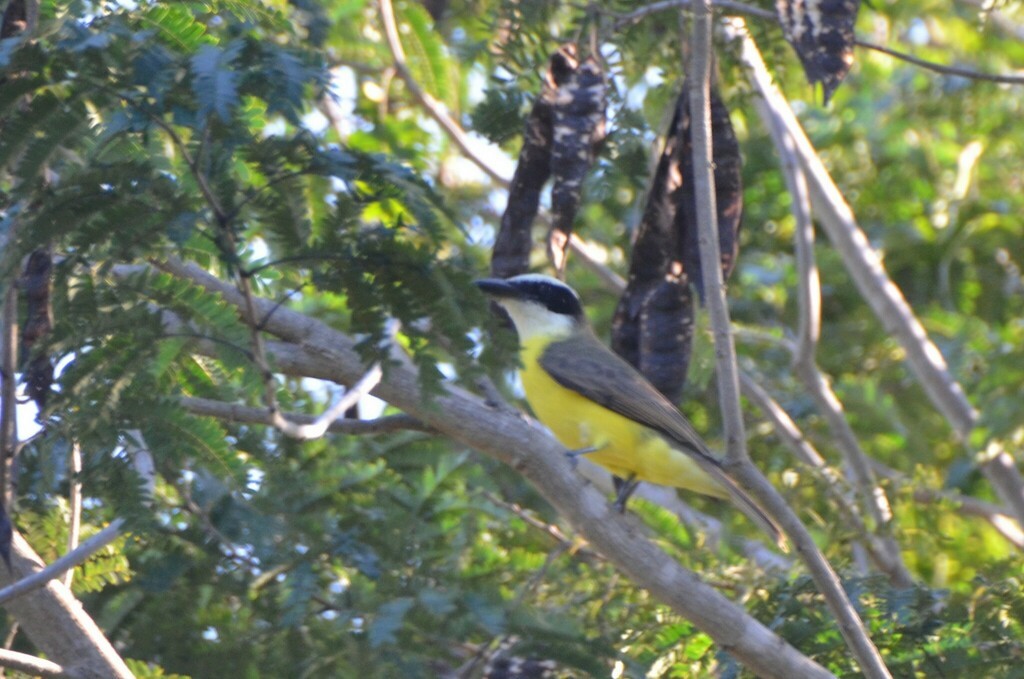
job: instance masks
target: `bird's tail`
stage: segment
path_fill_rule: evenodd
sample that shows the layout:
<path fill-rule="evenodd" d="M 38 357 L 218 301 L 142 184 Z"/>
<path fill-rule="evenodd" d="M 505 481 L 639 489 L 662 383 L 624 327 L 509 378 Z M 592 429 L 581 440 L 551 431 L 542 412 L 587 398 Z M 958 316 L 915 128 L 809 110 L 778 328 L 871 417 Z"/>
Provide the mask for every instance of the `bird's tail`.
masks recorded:
<path fill-rule="evenodd" d="M 756 501 L 717 465 L 706 464 L 701 466 L 727 491 L 730 500 L 752 521 L 762 530 L 771 537 L 780 550 L 788 553 L 789 549 L 787 539 L 778 525 L 761 507 Z"/>

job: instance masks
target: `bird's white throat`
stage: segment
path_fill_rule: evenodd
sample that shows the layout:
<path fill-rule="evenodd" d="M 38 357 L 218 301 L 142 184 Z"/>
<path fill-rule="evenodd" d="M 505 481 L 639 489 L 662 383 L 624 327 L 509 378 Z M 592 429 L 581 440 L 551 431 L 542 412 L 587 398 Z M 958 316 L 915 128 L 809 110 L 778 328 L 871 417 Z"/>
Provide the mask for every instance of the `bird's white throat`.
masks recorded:
<path fill-rule="evenodd" d="M 499 302 L 510 315 L 521 341 L 525 342 L 539 336 L 558 338 L 568 337 L 573 332 L 576 322 L 573 318 L 564 314 L 559 314 L 551 311 L 539 303 L 528 301 L 506 299 Z"/>

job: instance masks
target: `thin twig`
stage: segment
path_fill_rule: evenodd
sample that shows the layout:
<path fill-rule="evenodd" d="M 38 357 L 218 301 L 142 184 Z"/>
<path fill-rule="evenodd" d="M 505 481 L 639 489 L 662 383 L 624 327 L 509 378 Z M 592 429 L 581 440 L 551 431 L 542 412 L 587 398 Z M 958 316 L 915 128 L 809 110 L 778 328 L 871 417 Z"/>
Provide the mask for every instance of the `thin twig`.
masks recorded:
<path fill-rule="evenodd" d="M 124 520 L 118 517 L 103 529 L 83 542 L 74 550 L 57 559 L 44 568 L 0 590 L 0 605 L 4 604 L 14 598 L 44 586 L 49 582 L 62 576 L 67 570 L 75 568 L 85 562 L 94 554 L 112 542 L 120 536 Z"/>
<path fill-rule="evenodd" d="M 742 371 L 740 376 L 743 392 L 767 417 L 779 439 L 794 455 L 801 462 L 806 465 L 820 477 L 827 491 L 835 503 L 838 510 L 838 514 L 864 544 L 867 553 L 878 569 L 887 574 L 894 586 L 905 587 L 912 585 L 913 581 L 898 551 L 894 554 L 892 547 L 884 538 L 871 533 L 845 491 L 850 488 L 845 481 L 804 436 L 796 424 L 778 403 L 753 377 Z"/>
<path fill-rule="evenodd" d="M 1005 511 L 1001 506 L 953 491 L 923 487 L 903 473 L 875 460 L 872 460 L 873 470 L 879 475 L 899 484 L 910 486 L 912 490 L 912 496 L 915 502 L 930 504 L 945 502 L 957 505 L 963 514 L 984 519 L 1009 542 L 1019 549 L 1024 549 L 1024 531 L 1016 520 Z"/>
<path fill-rule="evenodd" d="M 501 175 L 488 165 L 473 147 L 474 143 L 462 128 L 454 121 L 441 104 L 422 88 L 416 81 L 408 67 L 404 50 L 402 46 L 391 0 L 378 0 L 381 20 L 387 44 L 392 56 L 397 74 L 404 82 L 409 91 L 429 116 L 435 120 L 453 142 L 459 147 L 463 154 L 473 162 L 498 184 L 506 188 L 511 180 Z"/>
<path fill-rule="evenodd" d="M 597 260 L 594 256 L 594 252 L 599 246 L 585 241 L 578 234 L 574 233 L 570 236 L 569 247 L 572 252 L 579 257 L 582 264 L 598 277 L 608 290 L 620 295 L 627 285 L 623 277 Z"/>
<path fill-rule="evenodd" d="M 69 457 L 69 520 L 68 529 L 67 552 L 72 552 L 78 547 L 80 535 L 82 504 L 82 486 L 80 478 L 82 467 L 81 449 L 78 441 L 73 441 Z M 63 584 L 70 589 L 73 579 L 74 569 L 68 569 L 63 578 Z"/>
<path fill-rule="evenodd" d="M 0 649 L 0 665 L 34 677 L 44 677 L 49 678 L 54 677 L 61 678 L 69 676 L 60 665 L 49 660 L 18 652 L 4 649 Z"/>
<path fill-rule="evenodd" d="M 855 39 L 855 45 L 876 51 L 940 74 L 959 77 L 974 80 L 1006 84 L 1024 84 L 1024 76 L 1016 75 L 988 74 L 965 68 L 945 65 L 930 61 L 884 46 L 860 39 Z"/>
<path fill-rule="evenodd" d="M 690 88 L 691 133 L 700 254 L 706 299 L 714 337 L 720 401 L 725 429 L 727 450 L 725 463 L 735 479 L 751 492 L 783 527 L 792 540 L 835 617 L 842 635 L 865 675 L 870 679 L 883 679 L 891 676 L 834 570 L 814 543 L 809 533 L 785 501 L 750 461 L 745 448 L 745 437 L 739 398 L 739 383 L 734 345 L 722 276 L 714 190 L 710 113 L 711 45 L 711 1 L 701 0 L 693 3 L 693 43 L 689 72 Z"/>
<path fill-rule="evenodd" d="M 482 496 L 493 504 L 504 509 L 519 518 L 528 525 L 551 537 L 562 550 L 578 556 L 593 560 L 604 561 L 604 556 L 586 547 L 585 542 L 575 540 L 567 536 L 555 525 L 544 522 L 536 518 L 517 503 L 508 502 L 488 491 L 483 491 Z"/>
<path fill-rule="evenodd" d="M 275 413 L 274 424 L 281 432 L 290 437 L 302 440 L 310 440 L 321 438 L 332 424 L 344 416 L 346 411 L 352 407 L 378 384 L 383 374 L 381 366 L 379 362 L 373 364 L 366 374 L 339 399 L 312 422 L 306 423 L 299 423 L 292 421 L 279 412 Z"/>
<path fill-rule="evenodd" d="M 794 140 L 788 130 L 774 118 L 762 112 L 763 118 L 777 122 L 769 131 L 780 157 L 783 174 L 792 199 L 792 211 L 796 224 L 795 235 L 798 282 L 799 333 L 795 352 L 792 357 L 794 370 L 813 397 L 820 411 L 824 414 L 844 456 L 849 474 L 880 536 L 868 545 L 868 550 L 895 586 L 907 587 L 914 583 L 891 531 L 892 510 L 883 489 L 876 483 L 868 459 L 843 412 L 842 405 L 818 367 L 816 355 L 820 333 L 821 300 L 819 275 L 814 250 L 815 235 L 806 175 L 797 158 Z M 764 106 L 763 100 L 756 100 L 758 107 Z"/>
<path fill-rule="evenodd" d="M 265 408 L 257 408 L 197 397 L 180 397 L 179 402 L 184 409 L 194 414 L 210 416 L 237 423 L 274 424 Z M 421 422 L 405 414 L 387 416 L 372 420 L 357 420 L 347 419 L 335 420 L 328 425 L 327 430 L 336 433 L 351 435 L 390 433 L 401 431 L 419 431 L 429 433 L 433 431 Z M 301 425 L 311 425 L 316 422 L 317 417 L 296 413 L 290 413 L 285 416 L 289 421 Z"/>

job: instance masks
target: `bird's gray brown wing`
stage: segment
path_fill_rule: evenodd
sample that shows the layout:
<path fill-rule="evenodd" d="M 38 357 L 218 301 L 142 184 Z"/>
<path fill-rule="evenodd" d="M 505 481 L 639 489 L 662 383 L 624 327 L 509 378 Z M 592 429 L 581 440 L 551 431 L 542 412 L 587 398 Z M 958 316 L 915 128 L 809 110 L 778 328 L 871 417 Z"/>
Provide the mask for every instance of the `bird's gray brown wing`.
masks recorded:
<path fill-rule="evenodd" d="M 716 466 L 720 466 L 719 462 L 710 452 L 700 437 L 679 410 L 628 363 L 605 346 L 589 332 L 583 331 L 568 340 L 552 342 L 542 354 L 539 360 L 541 366 L 555 381 L 612 411 L 655 430 L 676 445 Z"/>
<path fill-rule="evenodd" d="M 614 412 L 646 426 L 657 432 L 692 456 L 728 493 L 745 514 L 771 536 L 782 551 L 787 551 L 785 539 L 781 530 L 756 502 L 725 473 L 719 460 L 711 454 L 706 445 L 679 410 L 628 363 L 606 347 L 591 333 L 584 331 L 567 340 L 551 343 L 538 360 L 541 366 L 559 385 L 572 390 Z"/>

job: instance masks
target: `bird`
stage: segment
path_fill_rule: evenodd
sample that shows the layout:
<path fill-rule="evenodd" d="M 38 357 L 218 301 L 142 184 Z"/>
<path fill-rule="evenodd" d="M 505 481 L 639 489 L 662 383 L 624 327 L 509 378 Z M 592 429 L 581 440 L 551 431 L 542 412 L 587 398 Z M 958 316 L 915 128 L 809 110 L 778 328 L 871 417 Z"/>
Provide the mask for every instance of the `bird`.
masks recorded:
<path fill-rule="evenodd" d="M 537 418 L 565 446 L 571 459 L 584 456 L 621 478 L 615 505 L 621 512 L 639 482 L 650 482 L 729 500 L 785 550 L 785 540 L 779 527 L 743 489 L 725 473 L 722 465 L 685 416 L 638 371 L 599 340 L 587 322 L 579 295 L 570 286 L 550 276 L 530 273 L 505 279 L 486 278 L 475 281 L 476 286 L 507 312 L 519 336 L 522 380 L 527 402 Z"/>

